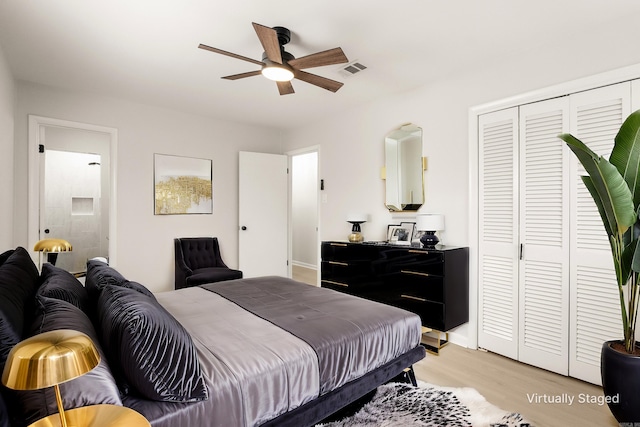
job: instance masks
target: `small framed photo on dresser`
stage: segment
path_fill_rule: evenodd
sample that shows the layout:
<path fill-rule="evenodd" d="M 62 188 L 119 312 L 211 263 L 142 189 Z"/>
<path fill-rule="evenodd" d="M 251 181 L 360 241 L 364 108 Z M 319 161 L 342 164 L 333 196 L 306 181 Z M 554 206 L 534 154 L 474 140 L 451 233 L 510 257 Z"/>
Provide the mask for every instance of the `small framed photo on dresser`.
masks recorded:
<path fill-rule="evenodd" d="M 388 225 L 388 242 L 392 244 L 403 245 L 411 245 L 414 223 L 403 223 L 400 225 Z"/>

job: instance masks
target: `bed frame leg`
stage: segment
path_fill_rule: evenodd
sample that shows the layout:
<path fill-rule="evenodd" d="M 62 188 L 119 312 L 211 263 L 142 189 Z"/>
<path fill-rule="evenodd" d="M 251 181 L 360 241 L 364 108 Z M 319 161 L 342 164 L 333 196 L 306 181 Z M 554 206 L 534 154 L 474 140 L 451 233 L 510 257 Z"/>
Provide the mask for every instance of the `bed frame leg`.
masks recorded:
<path fill-rule="evenodd" d="M 414 370 L 413 371 L 413 366 L 411 366 L 403 370 L 403 375 L 406 381 L 411 383 L 414 387 L 417 387 L 417 381 Z"/>

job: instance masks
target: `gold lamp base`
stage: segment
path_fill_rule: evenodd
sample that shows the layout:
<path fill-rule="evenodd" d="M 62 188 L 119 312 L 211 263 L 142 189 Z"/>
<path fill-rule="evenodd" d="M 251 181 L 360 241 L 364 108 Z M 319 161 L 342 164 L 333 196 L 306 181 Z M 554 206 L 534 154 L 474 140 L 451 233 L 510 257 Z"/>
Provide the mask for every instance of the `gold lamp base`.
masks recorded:
<path fill-rule="evenodd" d="M 81 407 L 64 411 L 67 427 L 150 427 L 150 423 L 139 413 L 129 408 L 115 405 L 101 404 Z M 28 427 L 61 427 L 61 422 L 58 412 L 33 423 Z"/>
<path fill-rule="evenodd" d="M 348 240 L 349 242 L 353 242 L 355 243 L 364 241 L 364 236 L 359 232 L 353 232 L 348 236 Z"/>

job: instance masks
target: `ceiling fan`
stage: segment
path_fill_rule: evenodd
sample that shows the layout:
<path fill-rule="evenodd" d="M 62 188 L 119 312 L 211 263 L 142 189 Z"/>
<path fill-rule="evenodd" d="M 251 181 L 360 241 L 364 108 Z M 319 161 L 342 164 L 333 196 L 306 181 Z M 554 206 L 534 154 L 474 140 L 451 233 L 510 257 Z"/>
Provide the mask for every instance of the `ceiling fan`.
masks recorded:
<path fill-rule="evenodd" d="M 235 80 L 262 74 L 268 79 L 276 81 L 280 95 L 295 93 L 291 81 L 295 78 L 336 93 L 343 85 L 343 83 L 303 71 L 305 69 L 349 62 L 341 48 L 339 47 L 297 58 L 284 50 L 284 45 L 290 41 L 291 33 L 286 27 L 268 27 L 258 24 L 252 23 L 257 35 L 264 49 L 261 61 L 256 60 L 202 44 L 198 46 L 199 48 L 256 64 L 261 66 L 260 70 L 226 76 L 222 79 Z"/>

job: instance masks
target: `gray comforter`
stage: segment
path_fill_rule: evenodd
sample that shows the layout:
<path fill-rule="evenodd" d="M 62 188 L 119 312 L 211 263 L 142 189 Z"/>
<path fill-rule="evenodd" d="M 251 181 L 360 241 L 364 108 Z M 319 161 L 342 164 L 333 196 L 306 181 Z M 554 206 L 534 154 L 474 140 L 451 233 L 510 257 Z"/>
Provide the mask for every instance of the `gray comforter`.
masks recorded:
<path fill-rule="evenodd" d="M 152 421 L 154 427 L 185 426 L 257 426 L 285 412 L 289 411 L 374 369 L 417 346 L 420 340 L 421 326 L 419 317 L 406 311 L 332 291 L 302 284 L 282 277 L 263 277 L 231 281 L 157 294 L 158 301 L 189 331 L 197 348 L 210 393 L 207 401 L 188 404 L 164 403 L 158 408 L 140 407 Z"/>

